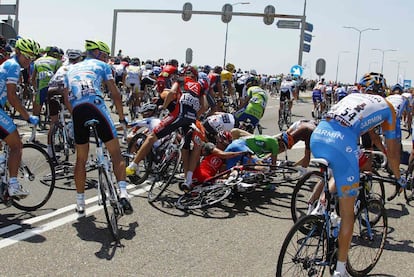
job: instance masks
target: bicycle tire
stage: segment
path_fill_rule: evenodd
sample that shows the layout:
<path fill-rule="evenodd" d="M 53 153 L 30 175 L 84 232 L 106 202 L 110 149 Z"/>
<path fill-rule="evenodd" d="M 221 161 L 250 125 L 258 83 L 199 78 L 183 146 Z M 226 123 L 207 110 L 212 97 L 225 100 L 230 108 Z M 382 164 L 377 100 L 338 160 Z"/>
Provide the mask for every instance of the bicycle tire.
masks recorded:
<path fill-rule="evenodd" d="M 271 166 L 270 167 L 270 172 L 265 175 L 271 179 L 271 183 L 280 183 L 293 182 L 298 180 L 304 175 L 305 171 L 303 168 L 295 167 L 291 166 L 277 165 L 273 165 Z"/>
<path fill-rule="evenodd" d="M 372 198 L 367 201 L 366 209 L 362 208 L 360 210 L 355 218 L 354 229 L 351 244 L 348 254 L 347 265 L 347 271 L 353 276 L 365 276 L 374 268 L 381 256 L 387 236 L 387 231 L 388 227 L 387 220 L 387 214 L 381 199 L 377 198 Z M 367 234 L 367 229 L 371 229 L 374 235 L 372 239 L 368 238 L 369 234 Z M 368 218 L 370 224 L 370 228 L 368 228 L 366 222 Z M 373 214 L 376 220 L 371 220 Z M 364 215 L 364 211 L 368 211 L 368 213 Z"/>
<path fill-rule="evenodd" d="M 153 202 L 158 199 L 161 195 L 172 182 L 179 166 L 181 161 L 181 152 L 179 149 L 175 149 L 170 155 L 169 159 L 165 163 L 164 165 L 159 165 L 163 168 L 161 171 L 154 175 L 154 180 L 148 192 L 147 198 L 149 202 Z"/>
<path fill-rule="evenodd" d="M 186 193 L 179 197 L 176 203 L 176 208 L 183 210 L 190 210 L 199 209 L 211 206 L 215 204 L 220 202 L 228 197 L 232 193 L 232 188 L 222 183 L 217 183 L 217 179 L 216 182 L 212 184 L 203 186 L 196 187 L 188 193 Z"/>
<path fill-rule="evenodd" d="M 329 265 L 328 258 L 328 244 L 327 235 L 325 227 L 325 222 L 323 216 L 310 215 L 301 218 L 298 222 L 295 223 L 286 236 L 283 242 L 279 255 L 276 268 L 276 277 L 299 276 L 323 276 L 326 266 Z M 306 229 L 310 231 L 305 234 L 299 230 Z"/>
<path fill-rule="evenodd" d="M 408 203 L 413 200 L 414 200 L 414 183 L 413 176 L 414 160 L 412 160 L 409 164 L 407 168 L 406 175 L 406 180 L 409 180 L 409 182 L 407 182 L 407 186 L 404 189 L 404 196 L 407 202 Z"/>
<path fill-rule="evenodd" d="M 107 222 L 107 226 L 110 233 L 114 240 L 119 240 L 119 236 L 118 217 L 120 213 L 118 203 L 118 196 L 113 186 L 110 181 L 106 171 L 102 168 L 99 168 L 99 187 L 101 198 L 101 203 L 103 207 L 105 215 Z"/>
<path fill-rule="evenodd" d="M 302 178 L 298 180 L 292 194 L 291 201 L 291 216 L 294 223 L 295 223 L 301 218 L 309 213 L 308 208 L 309 210 L 309 204 L 311 204 L 311 207 L 315 207 L 315 203 L 316 204 L 319 197 L 315 197 L 316 199 L 310 203 L 309 202 L 313 193 L 315 187 L 318 183 L 322 182 L 323 186 L 323 173 L 316 171 L 312 171 L 305 174 Z"/>
<path fill-rule="evenodd" d="M 370 188 L 368 193 L 375 194 L 379 196 L 380 196 L 383 201 L 384 204 L 385 202 L 385 189 L 384 182 L 380 180 L 372 180 L 370 184 L 371 188 Z M 376 175 L 380 176 L 380 174 L 374 169 L 371 171 Z"/>
<path fill-rule="evenodd" d="M 30 195 L 22 199 L 17 200 L 13 198 L 12 205 L 20 210 L 29 211 L 33 211 L 38 209 L 45 205 L 52 195 L 55 185 L 55 170 L 51 159 L 46 151 L 41 146 L 31 143 L 23 144 L 21 163 L 18 170 L 17 178 L 20 184 L 25 189 L 29 191 Z"/>
<path fill-rule="evenodd" d="M 144 182 L 148 177 L 150 171 L 151 165 L 150 159 L 146 158 L 144 159 L 138 163 L 139 175 L 136 175 L 128 176 L 130 180 L 133 184 L 138 185 Z M 127 153 L 135 155 L 146 139 L 147 135 L 143 133 L 137 133 L 133 137 L 128 144 L 127 149 Z M 126 159 L 126 164 L 129 164 L 129 160 L 128 155 L 125 155 Z"/>
<path fill-rule="evenodd" d="M 58 123 L 54 125 L 54 126 L 51 133 L 51 142 L 52 154 L 53 158 L 58 164 L 63 162 L 67 162 L 69 159 L 69 152 L 68 150 L 66 154 L 65 152 L 65 145 L 64 134 L 63 134 L 65 131 L 63 127 L 60 123 Z"/>

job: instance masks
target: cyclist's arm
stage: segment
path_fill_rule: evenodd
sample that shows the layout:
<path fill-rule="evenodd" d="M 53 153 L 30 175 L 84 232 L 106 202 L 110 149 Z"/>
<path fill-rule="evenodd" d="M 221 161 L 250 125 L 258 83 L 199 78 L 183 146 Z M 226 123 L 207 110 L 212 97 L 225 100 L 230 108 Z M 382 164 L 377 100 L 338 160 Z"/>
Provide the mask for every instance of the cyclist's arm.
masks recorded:
<path fill-rule="evenodd" d="M 163 104 L 162 109 L 166 109 L 173 100 L 175 94 L 176 94 L 179 87 L 179 86 L 178 82 L 175 82 L 172 86 L 170 90 L 168 92 L 166 99 L 165 99 Z"/>
<path fill-rule="evenodd" d="M 219 158 L 226 159 L 233 158 L 241 155 L 245 153 L 246 152 L 241 151 L 235 152 L 226 152 L 222 150 L 218 149 L 220 148 L 215 147 L 211 152 L 211 154 L 217 155 Z"/>
<path fill-rule="evenodd" d="M 25 120 L 28 120 L 30 116 L 26 109 L 24 107 L 21 103 L 16 93 L 17 85 L 14 83 L 11 83 L 7 84 L 7 97 L 8 101 L 18 112 Z"/>
<path fill-rule="evenodd" d="M 63 97 L 64 103 L 66 107 L 70 113 L 71 114 L 72 114 L 72 110 L 73 110 L 69 100 L 68 93 L 69 95 L 69 92 L 67 88 L 64 88 L 63 95 Z"/>
<path fill-rule="evenodd" d="M 123 121 L 124 120 L 124 116 L 122 104 L 121 97 L 120 93 L 115 83 L 114 79 L 110 79 L 106 81 L 105 82 L 105 83 L 111 93 L 111 97 L 113 100 L 117 110 L 119 117 L 119 121 Z"/>
<path fill-rule="evenodd" d="M 35 88 L 37 88 L 37 70 L 35 67 L 31 76 L 31 80 L 29 82 L 31 81 L 31 85 Z"/>
<path fill-rule="evenodd" d="M 372 129 L 368 131 L 368 133 L 370 137 L 373 144 L 374 145 L 382 152 L 385 154 L 387 152 L 383 144 L 379 135 L 379 134 L 376 133 L 375 130 Z"/>

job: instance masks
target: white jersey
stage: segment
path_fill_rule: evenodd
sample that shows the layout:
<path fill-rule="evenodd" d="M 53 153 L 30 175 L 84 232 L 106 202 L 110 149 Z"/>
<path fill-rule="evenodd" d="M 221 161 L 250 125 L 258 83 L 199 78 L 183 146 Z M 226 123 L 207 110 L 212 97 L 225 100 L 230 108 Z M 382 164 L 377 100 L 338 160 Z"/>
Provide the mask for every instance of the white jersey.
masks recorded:
<path fill-rule="evenodd" d="M 125 66 L 122 64 L 114 64 L 112 65 L 115 71 L 115 76 L 119 77 L 123 75 L 125 72 Z"/>
<path fill-rule="evenodd" d="M 414 98 L 411 93 L 407 92 L 403 92 L 405 93 L 402 93 L 402 96 L 406 98 L 407 99 L 408 99 L 410 106 L 413 106 L 414 102 Z"/>
<path fill-rule="evenodd" d="M 141 70 L 139 66 L 129 65 L 126 69 L 126 85 L 131 86 L 129 85 L 133 84 L 137 87 L 141 86 L 140 85 L 141 74 Z"/>
<path fill-rule="evenodd" d="M 290 81 L 285 80 L 283 81 L 282 82 L 280 88 L 282 90 L 288 90 L 292 92 L 293 88 L 296 86 L 296 82 L 292 80 Z"/>
<path fill-rule="evenodd" d="M 386 96 L 386 100 L 387 100 L 393 105 L 397 118 L 401 118 L 404 111 L 410 112 L 409 111 L 409 103 L 408 99 L 399 94 L 395 94 L 387 97 Z"/>

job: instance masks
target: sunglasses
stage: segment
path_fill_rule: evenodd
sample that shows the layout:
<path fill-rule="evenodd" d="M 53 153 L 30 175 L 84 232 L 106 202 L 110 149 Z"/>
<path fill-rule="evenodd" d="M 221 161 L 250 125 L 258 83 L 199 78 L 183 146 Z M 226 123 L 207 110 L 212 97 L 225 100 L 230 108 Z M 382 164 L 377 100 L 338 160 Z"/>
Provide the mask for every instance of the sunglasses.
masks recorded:
<path fill-rule="evenodd" d="M 24 52 L 21 52 L 22 55 L 27 59 L 31 61 L 32 61 L 36 60 L 36 56 L 32 54 Z"/>

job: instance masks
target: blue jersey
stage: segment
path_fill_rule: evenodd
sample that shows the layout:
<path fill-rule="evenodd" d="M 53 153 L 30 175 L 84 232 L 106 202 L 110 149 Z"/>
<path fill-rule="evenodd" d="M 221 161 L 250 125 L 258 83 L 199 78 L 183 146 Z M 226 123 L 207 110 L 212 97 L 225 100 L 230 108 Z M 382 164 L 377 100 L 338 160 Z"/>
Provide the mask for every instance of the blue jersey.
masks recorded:
<path fill-rule="evenodd" d="M 7 84 L 15 84 L 17 85 L 19 79 L 21 67 L 17 60 L 17 56 L 13 56 L 15 57 L 9 59 L 2 64 L 1 63 L 0 70 L 0 104 L 3 108 L 7 100 Z"/>
<path fill-rule="evenodd" d="M 333 119 L 342 125 L 348 127 L 358 136 L 366 132 L 376 126 L 380 124 L 386 138 L 396 138 L 396 116 L 395 111 L 391 103 L 379 95 L 361 94 L 350 94 L 333 106 L 328 112 L 326 116 L 328 121 Z"/>
<path fill-rule="evenodd" d="M 69 100 L 73 108 L 79 104 L 87 102 L 93 102 L 96 96 L 104 97 L 101 88 L 102 82 L 113 78 L 111 67 L 106 63 L 96 59 L 88 58 L 81 62 L 71 66 L 65 77 L 65 87 L 67 87 L 69 91 Z"/>

